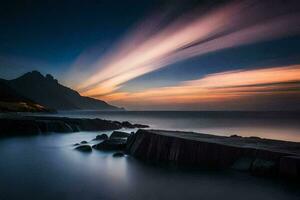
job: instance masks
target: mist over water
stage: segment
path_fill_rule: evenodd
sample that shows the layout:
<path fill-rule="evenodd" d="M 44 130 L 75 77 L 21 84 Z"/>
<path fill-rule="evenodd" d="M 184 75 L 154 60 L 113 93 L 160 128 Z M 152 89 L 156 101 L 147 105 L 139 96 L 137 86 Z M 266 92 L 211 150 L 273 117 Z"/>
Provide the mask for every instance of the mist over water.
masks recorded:
<path fill-rule="evenodd" d="M 120 199 L 124 200 L 181 199 L 231 199 L 235 200 L 242 199 L 248 200 L 257 199 L 270 200 L 299 199 L 300 193 L 298 187 L 277 181 L 252 176 L 245 173 L 229 171 L 199 170 L 185 169 L 173 169 L 148 165 L 128 156 L 120 158 L 115 158 L 109 153 L 95 150 L 91 153 L 82 153 L 74 150 L 72 145 L 83 140 L 90 142 L 100 132 L 79 132 L 68 134 L 52 134 L 28 137 L 19 137 L 0 139 L 0 156 L 2 160 L 0 164 L 0 200 L 7 200 L 23 199 L 40 200 L 60 199 L 65 200 L 83 199 L 94 200 L 107 200 Z M 109 134 L 112 132 L 104 132 Z"/>
<path fill-rule="evenodd" d="M 299 122 L 300 116 L 298 113 L 281 113 L 273 112 L 259 113 L 227 112 L 204 112 L 174 111 L 137 111 L 115 112 L 91 111 L 75 111 L 60 112 L 56 115 L 60 116 L 75 117 L 98 118 L 122 121 L 129 121 L 133 123 L 137 123 L 150 125 L 150 129 L 162 129 L 171 130 L 192 131 L 201 133 L 205 133 L 228 136 L 235 134 L 242 136 L 252 136 L 289 141 L 300 142 L 300 126 Z"/>

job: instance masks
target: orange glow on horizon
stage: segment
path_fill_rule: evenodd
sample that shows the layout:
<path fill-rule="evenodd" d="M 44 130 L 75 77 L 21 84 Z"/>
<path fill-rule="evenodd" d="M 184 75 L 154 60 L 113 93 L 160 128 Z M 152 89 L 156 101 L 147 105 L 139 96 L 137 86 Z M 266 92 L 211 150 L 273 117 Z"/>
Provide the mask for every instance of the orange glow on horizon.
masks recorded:
<path fill-rule="evenodd" d="M 266 68 L 267 69 L 244 70 L 228 71 L 229 72 L 211 74 L 196 80 L 182 82 L 181 84 L 175 86 L 169 87 L 154 88 L 140 92 L 117 92 L 99 97 L 111 103 L 115 103 L 123 105 L 133 105 L 139 102 L 139 106 L 178 104 L 216 103 L 221 103 L 225 101 L 235 101 L 245 97 L 254 96 L 281 94 L 300 94 L 300 65 L 293 65 L 293 66 Z"/>
<path fill-rule="evenodd" d="M 138 26 L 131 32 L 120 42 L 115 45 L 110 51 L 90 66 L 85 66 L 85 70 L 79 72 L 90 74 L 84 78 L 81 77 L 82 82 L 74 87 L 83 95 L 88 96 L 97 96 L 109 94 L 119 89 L 127 82 L 135 78 L 186 59 L 225 49 L 288 36 L 300 33 L 300 27 L 294 25 L 300 20 L 300 15 L 288 12 L 289 8 L 292 4 L 282 8 L 282 12 L 270 9 L 268 13 L 263 12 L 259 15 L 255 14 L 268 7 L 272 7 L 270 2 L 255 4 L 251 1 L 235 2 L 234 2 L 207 12 L 201 13 L 187 13 L 172 22 L 161 27 L 159 31 L 155 31 L 163 19 L 160 15 L 149 19 Z M 74 73 L 69 77 L 77 77 L 78 72 L 74 65 Z"/>

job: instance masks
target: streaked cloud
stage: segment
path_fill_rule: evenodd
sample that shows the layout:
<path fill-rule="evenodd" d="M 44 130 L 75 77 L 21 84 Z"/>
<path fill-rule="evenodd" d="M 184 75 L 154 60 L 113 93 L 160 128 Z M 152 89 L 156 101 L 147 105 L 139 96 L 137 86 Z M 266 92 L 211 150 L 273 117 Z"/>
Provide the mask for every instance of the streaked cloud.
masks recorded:
<path fill-rule="evenodd" d="M 121 88 L 126 82 L 135 78 L 167 66 L 171 64 L 208 53 L 224 49 L 288 36 L 300 33 L 300 26 L 294 26 L 300 21 L 300 14 L 295 12 L 289 12 L 293 5 L 294 0 L 287 4 L 281 4 L 277 2 L 269 1 L 235 1 L 232 3 L 205 13 L 196 13 L 192 12 L 180 17 L 172 23 L 161 25 L 163 16 L 156 16 L 139 25 L 124 38 L 120 43 L 113 47 L 111 51 L 101 58 L 91 66 L 86 66 L 86 72 L 91 75 L 76 87 L 84 95 L 90 96 L 109 95 L 112 97 L 121 95 L 112 93 Z M 174 93 L 181 93 L 181 88 L 177 87 Z M 205 80 L 201 80 L 203 86 L 203 81 L 213 81 L 209 76 Z M 184 84 L 184 90 L 188 87 L 189 83 Z M 199 98 L 197 95 L 190 98 Z M 216 99 L 214 94 L 211 99 Z M 163 28 L 157 30 L 158 26 Z M 182 100 L 187 100 L 181 96 Z"/>
<path fill-rule="evenodd" d="M 174 86 L 149 89 L 142 92 L 131 93 L 125 92 L 118 92 L 101 97 L 108 101 L 121 105 L 125 105 L 132 109 L 143 109 L 146 107 L 153 109 L 166 108 L 189 108 L 189 106 L 194 109 L 198 106 L 205 109 L 211 105 L 215 108 L 223 108 L 240 109 L 245 108 L 245 103 L 249 108 L 257 106 L 257 103 L 267 104 L 265 106 L 272 105 L 280 99 L 289 97 L 292 100 L 300 97 L 300 65 L 287 66 L 248 70 L 241 70 L 229 71 L 221 73 L 210 74 L 196 80 L 186 81 Z"/>

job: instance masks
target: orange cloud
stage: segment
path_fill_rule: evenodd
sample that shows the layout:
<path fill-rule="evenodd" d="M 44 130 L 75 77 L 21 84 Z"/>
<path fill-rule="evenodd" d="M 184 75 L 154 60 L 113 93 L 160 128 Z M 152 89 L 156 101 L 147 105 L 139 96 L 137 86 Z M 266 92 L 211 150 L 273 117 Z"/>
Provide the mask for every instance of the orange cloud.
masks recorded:
<path fill-rule="evenodd" d="M 187 20 L 188 16 L 183 16 L 163 28 L 159 32 L 154 31 L 156 26 L 148 26 L 143 23 L 128 35 L 123 41 L 118 44 L 105 56 L 88 68 L 90 76 L 76 87 L 82 95 L 91 96 L 104 95 L 115 91 L 128 81 L 140 76 L 164 67 L 176 62 L 215 51 L 247 44 L 263 41 L 295 34 L 300 32 L 300 27 L 296 25 L 300 19 L 300 15 L 287 12 L 293 4 L 287 4 L 281 8 L 280 12 L 272 9 L 272 3 L 268 2 L 260 2 L 254 5 L 252 1 L 245 1 L 241 2 L 235 2 L 196 17 L 192 20 Z M 153 20 L 148 20 L 153 24 L 161 19 L 158 17 Z M 268 8 L 268 12 L 261 11 Z M 257 13 L 264 13 L 258 15 Z"/>
<path fill-rule="evenodd" d="M 236 102 L 245 97 L 271 96 L 273 95 L 300 94 L 300 65 L 292 65 L 294 66 L 277 67 L 261 69 L 228 71 L 227 72 L 211 74 L 197 80 L 187 81 L 183 82 L 176 86 L 169 87 L 155 88 L 140 92 L 118 92 L 102 96 L 101 99 L 124 106 L 136 109 L 140 108 L 151 107 L 159 105 L 178 105 L 183 104 L 187 105 L 192 104 L 218 104 L 226 102 Z"/>

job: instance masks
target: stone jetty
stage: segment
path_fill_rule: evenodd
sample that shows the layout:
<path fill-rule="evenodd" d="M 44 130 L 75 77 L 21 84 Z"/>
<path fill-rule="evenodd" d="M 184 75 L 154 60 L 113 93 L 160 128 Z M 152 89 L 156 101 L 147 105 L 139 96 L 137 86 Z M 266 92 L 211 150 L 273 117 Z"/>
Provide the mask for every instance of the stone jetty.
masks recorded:
<path fill-rule="evenodd" d="M 189 132 L 167 131 L 161 130 L 139 130 L 128 138 L 126 149 L 127 153 L 137 158 L 148 162 L 180 166 L 186 166 L 221 169 L 232 169 L 250 172 L 251 174 L 263 176 L 280 177 L 289 179 L 300 180 L 300 143 L 265 139 L 254 137 L 243 137 L 235 135 L 229 137 L 204 134 Z"/>

